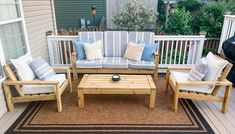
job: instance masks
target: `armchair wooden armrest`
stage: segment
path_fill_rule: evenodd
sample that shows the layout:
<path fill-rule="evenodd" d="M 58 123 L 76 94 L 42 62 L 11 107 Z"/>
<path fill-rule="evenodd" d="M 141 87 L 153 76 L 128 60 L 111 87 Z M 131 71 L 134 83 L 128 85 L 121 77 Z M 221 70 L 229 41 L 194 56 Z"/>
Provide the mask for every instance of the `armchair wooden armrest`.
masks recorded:
<path fill-rule="evenodd" d="M 157 51 L 155 51 L 154 54 L 154 56 L 159 56 L 159 52 Z"/>
<path fill-rule="evenodd" d="M 176 84 L 180 85 L 189 86 L 189 85 L 192 86 L 207 85 L 209 85 L 214 86 L 212 85 L 219 86 L 228 86 L 233 84 L 227 80 L 222 80 L 224 81 L 191 81 L 177 82 Z"/>
<path fill-rule="evenodd" d="M 14 81 L 6 80 L 8 81 L 4 81 L 3 84 L 10 86 L 21 85 L 56 85 L 54 86 L 59 85 L 59 81 L 39 81 L 41 80 L 35 81 Z"/>
<path fill-rule="evenodd" d="M 170 66 L 168 67 L 167 68 L 168 71 L 175 70 L 191 70 L 193 68 L 189 66 L 176 67 L 178 66 Z"/>

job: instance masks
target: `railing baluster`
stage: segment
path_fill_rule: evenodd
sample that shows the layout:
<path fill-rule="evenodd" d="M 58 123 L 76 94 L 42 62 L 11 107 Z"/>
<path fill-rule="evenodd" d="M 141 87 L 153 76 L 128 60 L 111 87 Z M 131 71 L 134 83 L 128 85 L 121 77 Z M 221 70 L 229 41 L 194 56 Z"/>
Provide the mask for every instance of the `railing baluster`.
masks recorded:
<path fill-rule="evenodd" d="M 170 63 L 168 64 L 172 64 L 172 60 L 173 56 L 172 55 L 174 47 L 174 41 L 172 39 L 171 43 L 171 47 L 170 58 Z"/>
<path fill-rule="evenodd" d="M 185 43 L 184 46 L 184 51 L 183 60 L 183 64 L 185 64 L 186 53 L 187 51 L 186 52 L 187 48 L 187 45 L 188 41 L 183 42 Z"/>
<path fill-rule="evenodd" d="M 192 63 L 191 64 L 195 63 L 196 61 L 195 62 L 196 58 L 195 59 L 196 55 L 197 50 L 196 52 L 197 44 L 198 44 L 197 41 L 194 41 L 193 48 L 193 52 Z"/>
<path fill-rule="evenodd" d="M 190 64 L 192 55 L 192 41 L 190 39 L 189 44 L 189 49 L 187 59 L 187 64 Z"/>
<path fill-rule="evenodd" d="M 180 63 L 181 61 L 182 49 L 182 45 L 183 41 L 180 41 L 180 46 L 179 59 L 178 64 L 182 64 Z"/>
<path fill-rule="evenodd" d="M 60 60 L 60 62 L 63 66 L 64 62 L 64 61 L 62 49 L 63 49 L 61 41 L 59 41 L 60 53 L 61 54 L 57 56 L 60 57 L 61 62 Z"/>
<path fill-rule="evenodd" d="M 176 60 L 178 49 L 178 41 L 176 41 L 176 45 L 174 57 L 174 64 L 176 64 Z"/>
<path fill-rule="evenodd" d="M 161 54 L 160 52 L 161 56 L 161 60 L 160 64 L 163 64 L 163 60 L 164 50 L 165 45 L 164 47 L 165 43 L 165 41 L 161 41 L 161 45 L 162 43 L 161 48 Z"/>
<path fill-rule="evenodd" d="M 167 59 L 168 61 L 168 53 L 169 45 L 169 41 L 167 41 L 166 49 L 166 53 L 165 57 L 166 55 L 165 59 L 165 63 L 163 64 L 168 64 Z"/>

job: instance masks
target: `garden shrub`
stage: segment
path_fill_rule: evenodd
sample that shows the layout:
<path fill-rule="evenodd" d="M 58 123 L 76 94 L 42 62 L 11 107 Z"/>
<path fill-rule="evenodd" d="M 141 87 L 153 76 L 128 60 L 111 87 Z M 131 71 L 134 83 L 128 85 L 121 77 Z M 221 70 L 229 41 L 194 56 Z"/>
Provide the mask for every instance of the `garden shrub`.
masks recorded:
<path fill-rule="evenodd" d="M 186 11 L 183 7 L 182 9 L 176 9 L 175 13 L 169 17 L 168 25 L 167 30 L 167 32 L 177 35 L 180 34 L 182 35 L 187 34 L 191 34 L 192 32 L 191 25 L 192 21 L 192 17 L 190 13 L 191 12 Z"/>
<path fill-rule="evenodd" d="M 155 11 L 152 10 L 147 7 L 143 4 L 139 2 L 136 0 L 129 0 L 125 6 L 124 10 L 119 14 L 113 17 L 113 21 L 118 28 L 121 29 L 125 29 L 129 31 L 132 30 L 139 31 L 143 30 L 148 26 L 157 24 L 156 23 L 156 15 Z"/>
<path fill-rule="evenodd" d="M 223 2 L 219 2 L 221 3 L 216 3 L 210 4 L 204 7 L 201 12 L 200 17 L 200 29 L 206 31 L 207 33 L 207 37 L 220 37 L 220 36 L 222 29 L 223 22 L 225 10 L 226 10 L 226 4 Z"/>
<path fill-rule="evenodd" d="M 180 2 L 179 0 L 177 7 L 183 9 L 181 8 L 185 8 L 186 11 L 192 12 L 199 11 L 203 5 L 201 1 L 199 0 L 181 0 Z"/>

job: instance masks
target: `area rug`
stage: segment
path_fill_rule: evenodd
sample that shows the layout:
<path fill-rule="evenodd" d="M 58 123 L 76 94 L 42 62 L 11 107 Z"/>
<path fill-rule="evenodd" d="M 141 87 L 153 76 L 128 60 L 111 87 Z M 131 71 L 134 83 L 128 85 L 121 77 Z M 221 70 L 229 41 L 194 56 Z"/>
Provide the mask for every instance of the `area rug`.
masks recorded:
<path fill-rule="evenodd" d="M 45 133 L 50 134 L 61 133 L 76 134 L 74 133 L 87 134 L 97 134 L 101 133 L 126 134 L 144 133 L 155 134 L 182 133 L 186 134 L 201 133 L 214 133 L 210 126 L 203 117 L 191 100 L 180 100 L 179 110 L 176 113 L 172 111 L 173 96 L 171 92 L 166 93 L 164 89 L 165 82 L 165 78 L 159 78 L 157 85 L 157 92 L 155 109 L 148 109 L 149 95 L 85 95 L 85 107 L 81 109 L 78 108 L 77 99 L 77 88 L 78 82 L 73 82 L 73 92 L 72 94 L 65 92 L 62 97 L 63 107 L 63 111 L 60 113 L 56 112 L 56 101 L 37 102 L 31 103 L 22 114 L 9 129 L 6 133 L 9 134 L 40 134 Z"/>

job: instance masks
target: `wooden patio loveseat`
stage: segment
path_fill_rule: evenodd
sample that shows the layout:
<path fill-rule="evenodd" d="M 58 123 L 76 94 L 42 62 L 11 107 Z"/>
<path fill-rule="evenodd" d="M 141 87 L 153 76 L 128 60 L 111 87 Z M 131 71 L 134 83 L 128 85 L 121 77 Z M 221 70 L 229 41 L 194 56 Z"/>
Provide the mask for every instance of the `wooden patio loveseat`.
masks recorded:
<path fill-rule="evenodd" d="M 153 75 L 153 78 L 156 83 L 158 76 L 158 67 L 159 55 L 157 51 L 154 54 L 154 58 L 153 62 L 151 61 L 143 61 L 137 62 L 125 59 L 123 56 L 125 52 L 126 48 L 128 42 L 132 42 L 136 43 L 143 42 L 147 44 L 151 44 L 155 43 L 154 38 L 154 33 L 150 32 L 137 32 L 117 31 L 106 31 L 104 32 L 80 32 L 79 35 L 79 40 L 87 40 L 92 39 L 95 41 L 101 40 L 103 44 L 103 54 L 104 58 L 100 60 L 95 60 L 91 61 L 85 60 L 77 60 L 77 55 L 79 55 L 75 52 L 72 53 L 72 60 L 74 79 L 77 79 L 77 74 L 80 73 L 85 74 L 83 73 L 87 73 L 100 74 L 98 73 L 107 74 L 148 74 Z"/>

